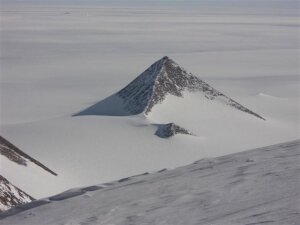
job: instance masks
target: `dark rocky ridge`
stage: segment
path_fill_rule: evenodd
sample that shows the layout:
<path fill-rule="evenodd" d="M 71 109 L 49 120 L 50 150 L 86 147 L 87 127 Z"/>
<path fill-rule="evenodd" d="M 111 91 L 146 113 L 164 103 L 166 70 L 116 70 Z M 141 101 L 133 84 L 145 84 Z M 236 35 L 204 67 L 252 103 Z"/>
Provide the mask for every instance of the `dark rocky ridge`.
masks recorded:
<path fill-rule="evenodd" d="M 160 137 L 163 138 L 167 138 L 177 135 L 175 134 L 180 134 L 193 135 L 193 134 L 184 128 L 180 127 L 180 126 L 173 123 L 169 123 L 167 124 L 161 124 L 159 125 L 157 130 L 155 134 Z"/>
<path fill-rule="evenodd" d="M 7 179 L 0 175 L 0 212 L 14 207 L 18 205 L 24 204 L 30 202 L 34 200 L 35 199 L 23 191 L 11 184 Z"/>
<path fill-rule="evenodd" d="M 20 165 L 27 166 L 27 161 L 30 161 L 53 175 L 57 176 L 57 174 L 41 163 L 22 151 L 17 147 L 11 143 L 1 136 L 0 137 L 0 154 L 6 157 L 13 162 L 14 162 Z"/>
<path fill-rule="evenodd" d="M 233 100 L 212 87 L 208 84 L 192 74 L 186 71 L 171 59 L 166 56 L 153 64 L 145 71 L 124 88 L 116 94 L 123 99 L 125 109 L 133 114 L 144 113 L 146 116 L 156 104 L 162 103 L 166 96 L 169 94 L 179 97 L 183 97 L 183 91 L 198 92 L 203 92 L 206 98 L 212 100 L 220 98 L 226 102 L 226 104 L 235 108 L 264 120 L 264 118 Z"/>

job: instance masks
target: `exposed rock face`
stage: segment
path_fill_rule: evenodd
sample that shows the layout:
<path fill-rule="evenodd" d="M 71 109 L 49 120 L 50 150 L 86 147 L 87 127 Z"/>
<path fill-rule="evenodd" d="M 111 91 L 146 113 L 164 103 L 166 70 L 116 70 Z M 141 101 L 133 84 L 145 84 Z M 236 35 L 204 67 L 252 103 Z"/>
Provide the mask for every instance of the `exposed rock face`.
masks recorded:
<path fill-rule="evenodd" d="M 238 103 L 215 89 L 197 77 L 190 73 L 189 73 L 171 59 L 166 56 L 153 64 L 127 86 L 117 93 L 123 100 L 125 109 L 133 114 L 144 113 L 146 116 L 156 104 L 162 103 L 165 98 L 168 94 L 183 98 L 183 91 L 198 92 L 203 92 L 206 98 L 211 100 L 220 99 L 230 106 L 264 120 L 264 118 Z"/>
<path fill-rule="evenodd" d="M 0 174 L 0 212 L 2 212 L 18 205 L 19 205 L 30 202 L 34 199 L 26 193 L 13 185 L 6 179 L 2 176 Z"/>
<path fill-rule="evenodd" d="M 156 130 L 156 135 L 163 138 L 166 138 L 174 136 L 177 134 L 180 134 L 193 135 L 192 133 L 185 129 L 173 123 L 169 123 L 167 124 L 163 124 L 159 125 L 157 132 Z"/>
<path fill-rule="evenodd" d="M 56 176 L 57 174 L 38 161 L 28 155 L 22 151 L 14 145 L 2 137 L 0 135 L 0 154 L 6 157 L 10 160 L 20 165 L 27 166 L 27 162 L 30 161 L 50 173 Z"/>

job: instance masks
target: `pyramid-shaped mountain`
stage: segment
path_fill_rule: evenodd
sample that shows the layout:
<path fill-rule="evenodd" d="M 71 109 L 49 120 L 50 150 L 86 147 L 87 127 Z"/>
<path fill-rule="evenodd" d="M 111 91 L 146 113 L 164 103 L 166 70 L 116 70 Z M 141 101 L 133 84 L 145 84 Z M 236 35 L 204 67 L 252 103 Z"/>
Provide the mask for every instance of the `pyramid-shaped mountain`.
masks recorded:
<path fill-rule="evenodd" d="M 167 56 L 165 56 L 153 64 L 135 79 L 120 91 L 113 95 L 80 112 L 75 115 L 101 115 L 122 116 L 140 114 L 142 113 L 148 115 L 155 105 L 163 103 L 167 95 L 171 95 L 179 97 L 183 97 L 183 91 L 194 92 L 202 92 L 207 99 L 214 100 L 219 99 L 227 105 L 257 117 L 264 120 L 264 118 L 256 113 L 243 106 L 232 99 L 226 96 L 203 81 L 199 78 L 188 72 Z"/>

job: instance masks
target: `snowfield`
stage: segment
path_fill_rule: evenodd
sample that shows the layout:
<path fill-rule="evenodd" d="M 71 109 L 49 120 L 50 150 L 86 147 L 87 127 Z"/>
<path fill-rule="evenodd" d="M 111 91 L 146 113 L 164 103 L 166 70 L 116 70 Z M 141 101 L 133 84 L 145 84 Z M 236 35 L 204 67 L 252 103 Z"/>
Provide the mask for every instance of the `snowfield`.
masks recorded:
<path fill-rule="evenodd" d="M 13 140 L 31 155 L 55 170 L 60 175 L 56 177 L 42 176 L 35 176 L 20 167 L 12 168 L 4 159 L 5 166 L 0 170 L 3 175 L 13 181 L 16 185 L 36 198 L 45 197 L 76 186 L 88 185 L 99 182 L 103 182 L 147 171 L 158 170 L 165 167 L 172 168 L 188 164 L 198 158 L 218 156 L 298 138 L 299 134 L 298 118 L 296 114 L 298 103 L 291 104 L 295 99 L 285 101 L 260 94 L 254 97 L 257 101 L 250 106 L 251 111 L 235 102 L 235 106 L 230 104 L 234 101 L 219 92 L 200 80 L 199 90 L 191 91 L 177 85 L 181 96 L 171 94 L 174 89 L 160 90 L 157 96 L 164 95 L 159 101 L 151 106 L 151 110 L 145 114 L 141 111 L 135 115 L 126 111 L 126 107 L 122 108 L 121 99 L 116 100 L 114 95 L 92 106 L 78 114 L 65 116 L 33 122 L 5 125 L 2 126 L 2 132 Z M 135 83 L 122 90 L 128 100 L 127 107 L 135 112 L 135 106 L 141 106 L 139 99 L 146 101 L 145 106 L 151 104 L 151 98 L 143 98 L 147 92 L 157 86 L 152 86 L 152 81 L 147 77 L 145 84 Z M 168 139 L 162 139 L 156 135 L 160 126 L 169 123 L 175 123 L 195 135 L 189 136 L 180 134 Z M 178 79 L 184 83 L 191 83 L 190 76 L 180 70 L 178 77 L 172 81 L 173 74 L 163 73 L 160 82 L 164 85 L 173 83 Z M 269 104 L 273 106 L 266 111 L 262 110 Z M 287 113 L 291 113 L 292 118 L 286 118 Z M 30 177 L 31 183 L 23 182 Z M 280 117 L 276 118 L 278 112 L 282 111 Z M 284 104 L 289 104 L 288 108 L 283 108 Z M 168 75 L 171 81 L 165 80 Z M 140 76 L 148 76 L 147 73 Z"/>
<path fill-rule="evenodd" d="M 190 0 L 190 4 L 178 5 L 180 1 L 167 1 L 171 4 L 150 6 L 130 4 L 117 4 L 97 2 L 47 1 L 38 0 L 30 1 L 3 0 L 1 6 L 1 62 L 0 97 L 1 103 L 0 128 L 1 135 L 32 157 L 59 175 L 55 177 L 29 162 L 28 167 L 17 165 L 4 157 L 0 158 L 0 174 L 12 183 L 34 198 L 47 197 L 71 188 L 91 185 L 119 179 L 141 173 L 173 168 L 189 164 L 198 159 L 219 156 L 288 141 L 299 139 L 299 30 L 298 3 L 294 0 L 266 0 L 254 1 L 216 0 L 214 4 Z M 167 94 L 161 104 L 156 104 L 147 115 L 124 112 L 116 102 L 121 99 L 107 99 L 98 115 L 72 116 L 118 92 L 151 65 L 166 55 L 181 66 L 248 109 L 266 119 L 262 119 L 223 104 L 229 100 L 211 101 L 202 93 L 182 91 L 182 97 Z M 161 138 L 155 134 L 161 125 L 171 123 L 180 126 L 195 135 L 178 134 L 169 138 Z"/>
<path fill-rule="evenodd" d="M 42 199 L 34 202 L 11 210 L 0 215 L 0 225 L 52 225 L 56 224 L 64 225 L 77 224 L 94 225 L 98 224 L 131 225 L 153 224 L 160 225 L 180 225 L 184 224 L 193 225 L 248 225 L 261 224 L 284 225 L 298 225 L 300 220 L 300 191 L 299 187 L 300 155 L 300 142 L 299 140 L 215 158 L 207 158 L 197 161 L 190 165 L 170 170 L 162 170 L 158 172 L 149 174 L 147 173 L 100 185 L 73 189 L 52 197 Z"/>

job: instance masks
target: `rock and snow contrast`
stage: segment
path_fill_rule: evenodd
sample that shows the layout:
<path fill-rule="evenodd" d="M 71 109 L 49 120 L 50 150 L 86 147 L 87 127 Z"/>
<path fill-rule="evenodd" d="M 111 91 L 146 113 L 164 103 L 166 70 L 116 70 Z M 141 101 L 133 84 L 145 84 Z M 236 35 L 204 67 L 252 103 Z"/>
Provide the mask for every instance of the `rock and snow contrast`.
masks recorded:
<path fill-rule="evenodd" d="M 164 138 L 168 138 L 173 136 L 177 134 L 180 134 L 193 135 L 193 134 L 184 128 L 181 127 L 173 123 L 170 123 L 166 124 L 162 124 L 158 125 L 158 128 L 155 134 L 160 137 Z"/>
<path fill-rule="evenodd" d="M 208 158 L 197 161 L 190 165 L 177 168 L 173 170 L 163 170 L 159 172 L 130 177 L 114 182 L 82 188 L 73 189 L 49 198 L 45 198 L 0 214 L 0 225 L 23 225 L 84 224 L 94 225 L 98 224 L 131 225 L 149 224 L 196 225 L 256 225 L 261 224 L 284 225 L 297 225 L 300 220 L 299 202 L 300 198 L 299 180 L 300 160 L 300 141 L 299 140 L 215 158 Z"/>
<path fill-rule="evenodd" d="M 41 162 L 57 174 L 56 176 L 22 155 L 11 152 L 9 156 L 0 154 L 1 175 L 14 185 L 36 199 L 54 195 L 71 188 L 108 182 L 148 171 L 155 171 L 165 168 L 170 169 L 189 164 L 198 159 L 220 156 L 288 141 L 299 139 L 299 25 L 298 10 L 285 0 L 272 1 L 268 0 L 253 1 L 217 0 L 212 4 L 207 1 L 169 1 L 167 6 L 120 6 L 122 1 L 82 1 L 79 6 L 72 1 L 43 1 L 43 5 L 36 3 L 42 0 L 30 1 L 3 0 L 1 7 L 1 100 L 0 131 L 3 136 L 29 156 Z M 79 117 L 72 115 L 86 109 Z M 178 66 L 183 64 L 191 73 Z M 148 1 L 131 1 L 140 4 Z M 180 2 L 184 3 L 184 7 L 178 7 Z M 158 4 L 163 1 L 154 1 Z"/>
<path fill-rule="evenodd" d="M 2 176 L 0 174 L 0 212 L 2 212 L 14 207 L 30 202 L 34 199 L 29 195 L 23 191 L 16 187 L 12 184 L 6 179 Z"/>
<path fill-rule="evenodd" d="M 43 162 L 58 173 L 57 177 L 41 174 L 41 168 L 54 175 L 56 174 L 31 158 L 29 161 L 36 167 L 40 167 L 36 176 L 32 175 L 30 170 L 24 170 L 19 166 L 11 165 L 12 156 L 2 155 L 4 165 L 1 174 L 14 184 L 35 198 L 39 198 L 55 194 L 69 188 L 117 179 L 139 173 L 156 170 L 163 168 L 172 168 L 188 164 L 197 158 L 218 156 L 252 148 L 263 146 L 297 138 L 297 125 L 273 118 L 272 111 L 263 113 L 263 117 L 243 106 L 215 89 L 197 77 L 189 73 L 168 57 L 163 57 L 152 65 L 144 72 L 120 91 L 79 113 L 75 115 L 63 116 L 40 121 L 8 125 L 3 127 L 4 134 L 29 154 Z M 28 175 L 33 183 L 23 182 Z"/>
<path fill-rule="evenodd" d="M 133 115 L 142 113 L 148 115 L 157 104 L 162 104 L 168 95 L 183 97 L 190 92 L 199 92 L 206 98 L 212 100 L 216 100 L 237 109 L 255 116 L 261 119 L 265 120 L 263 117 L 234 101 L 212 87 L 194 75 L 188 72 L 167 56 L 165 56 L 153 64 L 140 75 L 124 88 L 116 94 L 109 97 L 98 103 L 75 115 L 128 115 L 132 114 Z M 200 100 L 199 102 L 195 102 L 195 104 L 201 104 Z"/>
<path fill-rule="evenodd" d="M 25 166 L 28 166 L 28 162 L 34 163 L 37 167 L 38 166 L 51 174 L 55 176 L 57 176 L 57 174 L 38 161 L 28 155 L 17 147 L 1 136 L 0 137 L 0 155 L 4 156 L 5 157 L 11 161 L 17 164 Z"/>
<path fill-rule="evenodd" d="M 37 190 L 41 189 L 46 182 L 55 182 L 56 173 L 41 163 L 24 152 L 7 140 L 0 135 L 0 181 L 1 185 L 0 194 L 1 205 L 0 210 L 4 210 L 23 203 L 31 201 L 33 198 L 26 193 L 32 194 L 31 193 L 35 194 Z M 11 180 L 13 184 L 10 183 Z M 5 179 L 8 178 L 9 180 Z"/>
<path fill-rule="evenodd" d="M 38 161 L 28 155 L 17 147 L 1 136 L 0 137 L 0 201 L 0 211 L 4 211 L 13 207 L 26 203 L 30 202 L 34 199 L 25 192 L 21 190 L 17 187 L 10 183 L 5 177 L 1 176 L 3 172 L 7 176 L 11 177 L 17 184 L 26 189 L 28 189 L 28 185 L 36 185 L 36 188 L 39 188 L 38 183 L 34 182 L 42 177 L 39 176 L 42 174 L 47 177 L 49 173 L 52 175 L 57 176 L 57 174 Z M 18 170 L 13 170 L 13 168 L 17 168 L 24 172 L 21 174 L 13 174 L 7 173 L 8 169 L 11 172 Z M 33 176 L 38 176 L 33 179 L 32 180 Z M 35 170 L 30 169 L 35 167 Z M 31 186 L 30 190 L 33 188 Z"/>
<path fill-rule="evenodd" d="M 163 57 L 120 91 L 79 113 L 74 116 L 70 115 L 39 121 L 3 126 L 4 133 L 30 155 L 37 157 L 60 175 L 54 178 L 49 178 L 49 174 L 41 174 L 31 177 L 32 183 L 23 182 L 29 171 L 9 164 L 13 156 L 2 155 L 4 166 L 0 173 L 17 186 L 35 198 L 39 198 L 54 194 L 69 188 L 117 179 L 148 170 L 152 171 L 162 168 L 172 168 L 188 164 L 197 158 L 217 156 L 297 138 L 296 126 L 274 119 L 270 113 L 265 113 L 263 117 L 238 103 L 215 89 L 197 77 L 189 73 L 168 57 Z M 55 175 L 51 170 L 31 159 L 35 167 L 40 167 Z"/>

